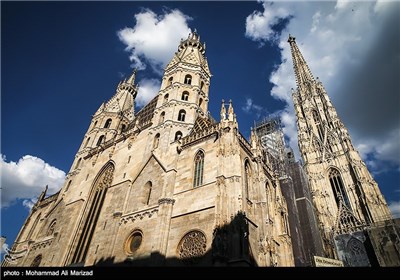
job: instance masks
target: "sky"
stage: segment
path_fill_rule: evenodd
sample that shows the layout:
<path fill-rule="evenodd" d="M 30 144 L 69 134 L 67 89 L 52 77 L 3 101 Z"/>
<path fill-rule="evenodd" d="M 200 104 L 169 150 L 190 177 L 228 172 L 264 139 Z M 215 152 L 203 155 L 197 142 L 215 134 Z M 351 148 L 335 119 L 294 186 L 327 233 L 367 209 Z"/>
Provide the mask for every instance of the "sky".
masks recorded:
<path fill-rule="evenodd" d="M 249 138 L 251 125 L 270 115 L 280 117 L 287 142 L 298 156 L 296 124 L 290 89 L 296 88 L 288 40 L 289 33 L 293 35 L 314 76 L 319 77 L 352 138 L 353 143 L 368 166 L 394 214 L 400 217 L 400 18 L 400 3 L 388 1 L 265 2 L 261 1 L 167 2 L 1 2 L 1 235 L 7 238 L 1 252 L 13 243 L 33 204 L 45 186 L 49 186 L 48 195 L 57 192 L 62 185 L 91 120 L 98 107 L 114 95 L 118 82 L 130 75 L 134 67 L 139 69 L 137 76 L 140 88 L 136 101 L 137 110 L 147 103 L 158 91 L 164 67 L 176 51 L 181 38 L 187 38 L 188 33 L 196 29 L 206 46 L 206 54 L 212 75 L 209 96 L 209 111 L 218 120 L 221 100 L 232 100 L 241 133 Z"/>

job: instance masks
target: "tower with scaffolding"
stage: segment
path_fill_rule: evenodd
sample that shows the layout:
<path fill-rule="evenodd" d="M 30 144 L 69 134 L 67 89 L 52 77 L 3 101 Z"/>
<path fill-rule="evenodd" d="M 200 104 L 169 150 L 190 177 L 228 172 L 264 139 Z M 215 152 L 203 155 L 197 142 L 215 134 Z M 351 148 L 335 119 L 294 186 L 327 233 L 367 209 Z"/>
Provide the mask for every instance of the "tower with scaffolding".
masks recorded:
<path fill-rule="evenodd" d="M 296 161 L 294 155 L 292 148 L 286 145 L 283 131 L 280 119 L 276 117 L 268 117 L 256 123 L 254 130 L 260 140 L 266 154 L 267 159 L 278 178 L 282 189 L 282 193 L 288 205 L 288 212 L 290 234 L 292 239 L 294 257 L 296 266 L 313 266 L 313 256 L 318 255 L 322 255 L 322 242 L 320 236 L 308 186 L 308 180 L 300 162 Z"/>

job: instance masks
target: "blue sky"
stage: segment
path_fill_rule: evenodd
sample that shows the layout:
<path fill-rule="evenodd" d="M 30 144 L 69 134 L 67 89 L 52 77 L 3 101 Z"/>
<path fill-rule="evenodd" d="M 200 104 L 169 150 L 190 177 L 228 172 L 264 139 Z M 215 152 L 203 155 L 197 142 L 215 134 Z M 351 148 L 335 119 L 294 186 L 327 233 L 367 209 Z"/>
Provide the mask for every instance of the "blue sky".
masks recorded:
<path fill-rule="evenodd" d="M 103 101 L 107 100 L 114 94 L 118 82 L 131 73 L 133 66 L 141 68 L 137 75 L 140 86 L 137 105 L 142 106 L 156 93 L 164 66 L 172 56 L 182 37 L 186 37 L 189 29 L 196 29 L 207 46 L 206 53 L 212 74 L 209 109 L 214 118 L 218 119 L 221 100 L 232 99 L 241 132 L 248 137 L 253 123 L 271 114 L 281 117 L 288 143 L 297 151 L 296 129 L 290 90 L 296 87 L 288 45 L 286 41 L 289 33 L 296 37 L 298 44 L 314 75 L 322 81 L 338 112 L 339 116 L 348 128 L 353 142 L 368 165 L 392 209 L 400 213 L 400 149 L 399 80 L 400 72 L 399 3 L 393 2 L 275 2 L 185 2 L 7 2 L 1 1 L 1 184 L 2 188 L 1 211 L 1 235 L 8 237 L 6 243 L 11 245 L 29 212 L 29 208 L 47 183 L 51 194 L 56 192 L 61 186 L 94 113 Z"/>

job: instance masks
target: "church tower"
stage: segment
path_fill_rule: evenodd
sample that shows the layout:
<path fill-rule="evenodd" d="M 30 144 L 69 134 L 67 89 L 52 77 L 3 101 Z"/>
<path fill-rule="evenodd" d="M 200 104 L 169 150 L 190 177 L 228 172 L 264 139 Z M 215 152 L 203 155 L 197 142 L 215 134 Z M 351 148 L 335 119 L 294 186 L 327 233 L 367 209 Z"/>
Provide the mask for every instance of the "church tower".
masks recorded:
<path fill-rule="evenodd" d="M 178 140 L 187 135 L 193 127 L 197 118 L 204 118 L 208 117 L 208 103 L 209 99 L 208 95 L 211 75 L 205 55 L 206 43 L 201 43 L 200 37 L 195 30 L 192 34 L 191 32 L 186 40 L 181 40 L 177 51 L 165 69 L 160 90 L 159 90 L 156 107 L 154 111 L 153 124 L 151 130 L 154 134 L 157 145 L 165 153 L 171 143 Z"/>
<path fill-rule="evenodd" d="M 313 77 L 310 70 L 297 45 L 294 37 L 289 35 L 288 41 L 290 45 L 297 84 L 297 90 L 292 93 L 297 118 L 298 142 L 300 151 L 308 178 L 313 201 L 317 215 L 326 255 L 333 258 L 332 237 L 339 234 L 352 232 L 361 229 L 365 226 L 377 221 L 392 218 L 386 202 L 377 185 L 360 156 L 353 146 L 348 131 L 338 116 L 321 82 Z"/>

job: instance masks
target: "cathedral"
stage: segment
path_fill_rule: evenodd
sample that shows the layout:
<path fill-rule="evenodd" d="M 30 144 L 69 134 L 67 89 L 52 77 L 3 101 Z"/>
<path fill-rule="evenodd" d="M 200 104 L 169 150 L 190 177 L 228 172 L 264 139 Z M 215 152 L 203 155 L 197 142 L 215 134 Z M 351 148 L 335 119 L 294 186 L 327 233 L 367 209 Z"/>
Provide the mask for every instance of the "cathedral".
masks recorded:
<path fill-rule="evenodd" d="M 94 115 L 61 190 L 49 196 L 43 191 L 20 231 L 9 253 L 3 262 L 2 266 L 86 266 L 109 265 L 134 266 L 295 266 L 296 251 L 293 246 L 290 219 L 293 207 L 289 207 L 282 189 L 281 172 L 276 168 L 271 156 L 253 129 L 249 141 L 240 132 L 232 102 L 222 103 L 218 122 L 208 112 L 210 79 L 211 75 L 205 52 L 205 45 L 194 31 L 179 44 L 177 51 L 166 67 L 158 94 L 137 113 L 134 109 L 138 88 L 135 82 L 136 73 L 120 82 L 110 100 L 102 104 Z M 390 214 L 386 203 L 377 186 L 357 152 L 353 147 L 347 130 L 339 119 L 321 83 L 313 78 L 293 38 L 289 37 L 298 88 L 293 94 L 298 123 L 299 145 L 309 183 L 312 205 L 308 209 L 315 210 L 315 229 L 322 245 L 320 252 L 312 253 L 325 257 L 340 259 L 341 255 L 335 251 L 334 236 L 362 227 Z"/>

